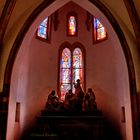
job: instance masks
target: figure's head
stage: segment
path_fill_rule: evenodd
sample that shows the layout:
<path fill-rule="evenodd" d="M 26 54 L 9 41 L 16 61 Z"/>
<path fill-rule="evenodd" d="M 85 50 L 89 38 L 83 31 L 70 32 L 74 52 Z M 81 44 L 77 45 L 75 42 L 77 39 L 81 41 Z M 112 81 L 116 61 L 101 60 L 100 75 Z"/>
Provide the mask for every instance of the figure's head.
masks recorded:
<path fill-rule="evenodd" d="M 76 83 L 80 83 L 80 79 L 75 80 L 78 82 Z"/>
<path fill-rule="evenodd" d="M 52 90 L 51 94 L 54 95 L 55 95 L 55 90 Z"/>
<path fill-rule="evenodd" d="M 92 92 L 92 88 L 88 88 L 88 92 Z"/>
<path fill-rule="evenodd" d="M 72 93 L 72 89 L 71 90 L 70 88 L 69 93 Z"/>

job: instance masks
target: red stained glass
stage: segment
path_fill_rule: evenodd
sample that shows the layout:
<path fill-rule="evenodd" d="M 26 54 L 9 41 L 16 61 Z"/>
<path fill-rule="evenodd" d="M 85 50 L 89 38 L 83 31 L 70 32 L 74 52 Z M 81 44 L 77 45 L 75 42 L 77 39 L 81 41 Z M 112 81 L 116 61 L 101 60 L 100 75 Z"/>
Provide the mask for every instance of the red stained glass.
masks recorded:
<path fill-rule="evenodd" d="M 71 35 L 75 35 L 76 33 L 76 20 L 75 16 L 70 16 L 68 20 L 68 34 Z"/>

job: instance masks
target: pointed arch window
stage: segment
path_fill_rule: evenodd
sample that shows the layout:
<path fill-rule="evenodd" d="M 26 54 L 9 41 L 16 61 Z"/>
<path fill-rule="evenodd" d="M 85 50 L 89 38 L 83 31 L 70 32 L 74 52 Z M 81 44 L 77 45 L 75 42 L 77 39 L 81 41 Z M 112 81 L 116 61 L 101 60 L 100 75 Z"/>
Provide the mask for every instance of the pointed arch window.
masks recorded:
<path fill-rule="evenodd" d="M 38 38 L 45 41 L 50 41 L 50 29 L 51 25 L 50 27 L 51 22 L 51 18 L 50 17 L 46 17 L 40 24 L 38 27 L 37 32 L 37 38 Z"/>
<path fill-rule="evenodd" d="M 78 26 L 77 19 L 77 14 L 74 12 L 69 12 L 67 16 L 67 35 L 70 36 L 76 36 L 77 34 L 77 24 Z"/>
<path fill-rule="evenodd" d="M 70 89 L 72 89 L 73 93 L 75 92 L 74 85 L 75 82 L 76 84 L 76 80 L 79 79 L 80 79 L 81 83 L 81 86 L 84 90 L 84 63 L 83 56 L 84 58 L 83 51 L 82 52 L 81 48 L 77 47 L 70 49 L 72 48 L 66 47 L 64 48 L 63 48 L 60 54 L 60 71 L 59 76 L 60 76 L 59 80 L 60 78 L 59 84 L 59 88 L 61 99 L 62 100 L 64 100 L 66 92 Z"/>
<path fill-rule="evenodd" d="M 93 20 L 93 33 L 94 43 L 96 43 L 107 39 L 107 33 L 105 28 L 102 24 L 98 19 L 94 17 Z"/>

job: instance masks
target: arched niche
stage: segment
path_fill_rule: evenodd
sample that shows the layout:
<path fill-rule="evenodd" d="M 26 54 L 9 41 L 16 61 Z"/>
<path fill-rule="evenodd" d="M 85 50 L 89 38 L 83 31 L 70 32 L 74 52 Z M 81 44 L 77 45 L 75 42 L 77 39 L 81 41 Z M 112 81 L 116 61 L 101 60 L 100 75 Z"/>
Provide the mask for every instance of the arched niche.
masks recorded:
<path fill-rule="evenodd" d="M 73 0 L 74 4 L 75 3 L 92 14 L 99 18 L 99 19 L 105 26 L 108 32 L 112 37 L 111 38 L 112 42 L 115 42 L 120 49 L 124 54 L 128 70 L 128 74 L 129 84 L 128 88 L 130 88 L 130 93 L 126 96 L 130 97 L 130 100 L 129 105 L 131 105 L 131 109 L 128 111 L 132 111 L 132 121 L 130 116 L 130 122 L 133 121 L 131 125 L 131 123 L 129 125 L 129 132 L 131 132 L 132 125 L 133 124 L 135 128 L 136 127 L 134 123 L 135 117 L 136 119 L 135 112 L 133 112 L 134 108 L 134 106 L 137 110 L 136 101 L 136 97 L 134 98 L 131 96 L 135 95 L 136 91 L 135 79 L 134 68 L 132 60 L 130 51 L 125 38 L 117 22 L 108 9 L 101 3 L 97 1 L 79 1 Z M 7 87 L 10 88 L 11 82 L 12 69 L 15 61 L 18 56 L 18 52 L 22 49 L 25 49 L 25 45 L 27 48 L 28 46 L 31 42 L 33 36 L 40 22 L 41 21 L 47 16 L 48 16 L 69 2 L 68 0 L 66 1 L 57 1 L 51 2 L 53 1 L 44 2 L 46 1 L 43 2 L 35 9 L 21 29 L 14 43 L 11 51 L 9 57 L 5 73 L 4 86 L 4 90 L 6 86 Z M 7 91 L 6 96 L 10 97 L 11 96 L 9 90 L 5 90 Z M 10 101 L 10 99 L 8 103 L 9 105 Z M 6 119 L 5 126 L 7 121 Z M 31 32 L 30 33 L 30 34 L 27 33 Z"/>

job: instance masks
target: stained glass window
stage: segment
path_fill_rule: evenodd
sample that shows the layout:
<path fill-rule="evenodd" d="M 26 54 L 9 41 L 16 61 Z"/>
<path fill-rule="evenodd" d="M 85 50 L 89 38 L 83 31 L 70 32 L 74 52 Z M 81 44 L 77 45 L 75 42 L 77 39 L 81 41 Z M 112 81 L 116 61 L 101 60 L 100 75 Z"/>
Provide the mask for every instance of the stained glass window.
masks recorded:
<path fill-rule="evenodd" d="M 75 35 L 76 33 L 76 20 L 74 16 L 70 16 L 69 18 L 68 27 L 68 31 L 69 35 Z"/>
<path fill-rule="evenodd" d="M 49 26 L 49 22 L 50 18 L 48 17 L 45 18 L 47 19 L 44 19 L 38 27 L 37 33 L 37 37 L 47 40 L 49 39 L 49 30 L 50 32 Z"/>
<path fill-rule="evenodd" d="M 80 79 L 82 88 L 83 86 L 83 67 L 82 52 L 80 48 L 75 48 L 72 52 L 70 49 L 66 48 L 64 49 L 63 50 L 61 55 L 60 66 L 60 88 L 61 96 L 61 100 L 64 100 L 66 92 L 68 92 L 69 89 L 73 89 L 72 90 L 74 94 L 74 83 L 76 83 L 76 80 L 79 79 Z"/>
<path fill-rule="evenodd" d="M 67 31 L 68 29 L 67 33 L 68 31 L 68 35 L 73 36 L 75 36 L 77 33 L 77 18 L 76 20 L 77 16 L 75 12 L 71 12 L 68 14 L 67 21 Z"/>
<path fill-rule="evenodd" d="M 97 18 L 93 18 L 94 32 L 94 42 L 96 42 L 106 39 L 107 37 L 106 29 L 105 28 Z"/>
<path fill-rule="evenodd" d="M 62 55 L 60 69 L 60 85 L 61 99 L 64 100 L 65 95 L 67 91 L 71 88 L 71 53 L 69 49 L 67 48 L 66 48 L 62 51 Z"/>
<path fill-rule="evenodd" d="M 81 83 L 82 81 L 82 75 L 83 71 L 82 66 L 82 53 L 80 49 L 79 48 L 75 48 L 77 49 L 74 49 L 73 56 L 73 83 L 76 83 L 76 80 L 79 79 L 80 79 Z M 74 93 L 74 89 L 73 87 L 73 91 Z"/>

